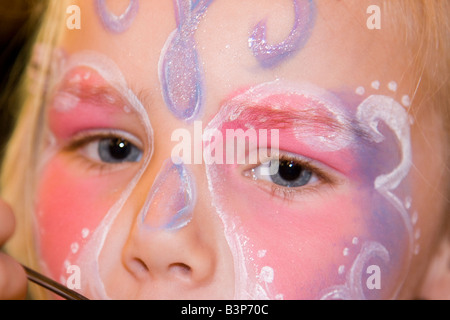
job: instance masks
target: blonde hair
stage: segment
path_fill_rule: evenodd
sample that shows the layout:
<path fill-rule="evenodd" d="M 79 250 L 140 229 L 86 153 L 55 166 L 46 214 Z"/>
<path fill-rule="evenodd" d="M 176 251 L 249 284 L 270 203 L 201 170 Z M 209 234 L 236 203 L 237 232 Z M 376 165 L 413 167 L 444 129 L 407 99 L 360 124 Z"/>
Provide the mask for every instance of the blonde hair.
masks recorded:
<path fill-rule="evenodd" d="M 35 252 L 35 242 L 32 235 L 33 218 L 31 212 L 34 211 L 33 200 L 36 178 L 36 159 L 41 150 L 43 137 L 43 111 L 46 100 L 46 85 L 52 57 L 52 50 L 60 41 L 66 16 L 65 10 L 68 4 L 66 1 L 54 1 L 50 0 L 39 32 L 36 39 L 36 43 L 41 44 L 42 52 L 38 71 L 33 78 L 32 89 L 30 93 L 30 79 L 28 73 L 24 78 L 21 85 L 21 91 L 24 98 L 16 128 L 9 142 L 1 173 L 1 187 L 2 197 L 11 204 L 14 209 L 17 219 L 17 229 L 14 237 L 8 244 L 7 249 L 21 262 L 35 269 L 40 269 Z M 407 48 L 411 48 L 410 56 L 414 58 L 411 63 L 411 70 L 417 70 L 418 90 L 426 91 L 433 100 L 433 105 L 439 108 L 438 112 L 442 115 L 442 125 L 447 126 L 446 142 L 448 146 L 449 118 L 449 108 L 448 104 L 450 91 L 448 77 L 450 73 L 449 54 L 449 19 L 446 14 L 450 11 L 450 2 L 445 0 L 400 0 L 385 2 L 385 10 L 392 12 L 398 12 L 391 22 L 397 29 L 399 39 L 404 39 Z M 34 297 L 39 299 L 47 296 L 41 292 L 35 292 Z M 30 69 L 37 66 L 30 65 Z"/>
<path fill-rule="evenodd" d="M 450 20 L 448 14 L 450 11 L 450 2 L 446 0 L 436 0 L 432 1 L 422 0 L 401 0 L 397 1 L 385 1 L 386 5 L 391 12 L 399 11 L 390 21 L 392 30 L 397 30 L 399 39 L 404 39 L 405 48 L 409 48 L 408 54 L 412 58 L 411 62 L 410 70 L 418 81 L 416 88 L 416 92 L 420 90 L 428 98 L 432 100 L 432 106 L 439 109 L 440 114 L 444 119 L 443 124 L 446 130 L 448 139 L 450 131 L 450 121 L 444 121 L 450 119 L 450 108 L 449 104 L 450 92 L 450 84 L 449 80 L 450 72 Z"/>
<path fill-rule="evenodd" d="M 34 210 L 33 196 L 34 192 L 36 161 L 41 146 L 43 117 L 42 110 L 47 98 L 45 94 L 48 75 L 50 68 L 52 56 L 52 48 L 60 42 L 62 26 L 65 18 L 66 1 L 48 1 L 40 29 L 36 36 L 35 43 L 42 44 L 39 64 L 32 64 L 32 53 L 27 71 L 23 77 L 17 92 L 22 98 L 21 104 L 15 131 L 8 143 L 8 147 L 2 165 L 0 187 L 2 198 L 13 207 L 16 218 L 16 228 L 14 236 L 8 243 L 6 247 L 7 251 L 12 253 L 19 262 L 37 270 L 41 267 L 38 263 L 32 229 L 33 223 L 31 214 Z M 49 297 L 47 293 L 33 287 L 32 297 L 42 299 Z"/>

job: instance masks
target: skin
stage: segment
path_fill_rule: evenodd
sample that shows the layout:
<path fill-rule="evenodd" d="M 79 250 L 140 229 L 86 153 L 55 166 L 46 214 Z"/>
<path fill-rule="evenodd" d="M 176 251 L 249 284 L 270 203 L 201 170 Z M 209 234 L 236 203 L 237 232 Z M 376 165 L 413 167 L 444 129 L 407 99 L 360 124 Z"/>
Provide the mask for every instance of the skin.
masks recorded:
<path fill-rule="evenodd" d="M 0 300 L 11 299 L 21 299 L 25 298 L 27 281 L 24 269 L 11 257 L 2 252 L 0 255 L 0 274 L 9 276 L 0 278 Z M 3 201 L 0 201 L 0 246 L 3 246 L 13 233 L 15 225 L 15 220 L 12 209 Z"/>
<path fill-rule="evenodd" d="M 281 129 L 281 150 L 312 159 L 326 174 L 326 182 L 314 184 L 285 198 L 282 191 L 272 194 L 271 184 L 261 179 L 254 181 L 244 176 L 252 167 L 232 165 L 224 166 L 188 165 L 190 174 L 195 178 L 197 196 L 191 219 L 187 225 L 174 231 L 162 228 L 142 229 L 137 219 L 151 187 L 175 145 L 169 138 L 174 130 L 184 128 L 193 133 L 193 125 L 174 116 L 164 102 L 158 75 L 158 65 L 162 48 L 176 25 L 171 1 L 141 1 L 138 15 L 128 31 L 118 34 L 109 33 L 101 24 L 91 3 L 79 1 L 84 23 L 81 30 L 66 32 L 60 47 L 70 56 L 87 49 L 112 60 L 146 110 L 152 126 L 152 135 L 142 120 L 142 114 L 80 103 L 68 111 L 55 110 L 54 103 L 47 110 L 48 125 L 56 143 L 48 148 L 38 185 L 37 219 L 41 232 L 36 235 L 47 274 L 64 282 L 66 263 L 79 264 L 85 281 L 100 278 L 104 288 L 83 286 L 81 292 L 91 298 L 160 298 L 164 299 L 259 298 L 256 287 L 261 286 L 268 298 L 320 298 L 337 286 L 346 283 L 345 275 L 362 250 L 364 241 L 383 243 L 390 255 L 390 264 L 383 260 L 371 261 L 382 265 L 386 283 L 381 291 L 364 292 L 367 298 L 413 298 L 428 256 L 443 210 L 442 199 L 435 195 L 415 191 L 424 181 L 439 188 L 436 169 L 441 164 L 439 136 L 432 133 L 425 138 L 421 133 L 431 117 L 417 108 L 411 133 L 414 166 L 397 190 L 403 197 L 411 194 L 412 202 L 411 211 L 421 212 L 432 197 L 438 197 L 426 216 L 420 215 L 414 231 L 420 229 L 420 250 L 416 256 L 406 240 L 409 235 L 397 212 L 373 187 L 375 177 L 392 170 L 399 162 L 397 141 L 391 133 L 383 146 L 357 138 L 352 139 L 351 145 L 336 151 L 319 151 L 304 141 L 291 141 L 292 131 Z M 342 103 L 342 112 L 354 118 L 361 102 L 373 92 L 397 100 L 414 92 L 415 84 L 405 59 L 399 52 L 406 52 L 388 28 L 372 31 L 367 29 L 365 9 L 374 1 L 317 2 L 317 17 L 309 40 L 303 48 L 271 68 L 260 66 L 248 47 L 249 33 L 261 19 L 267 18 L 268 43 L 282 42 L 292 29 L 292 1 L 243 2 L 234 0 L 213 2 L 194 33 L 202 63 L 204 106 L 197 117 L 206 127 L 230 101 L 241 98 L 248 88 L 279 79 L 298 89 L 305 81 L 336 95 Z M 97 167 L 81 151 L 66 148 L 75 134 L 91 127 L 119 129 L 132 135 L 144 152 L 140 161 L 117 166 Z M 100 251 L 92 255 L 92 238 L 107 213 L 128 189 L 130 192 L 108 229 Z M 108 84 L 95 70 L 78 68 L 75 73 L 92 75 L 83 85 Z M 280 100 L 292 109 L 301 98 L 291 100 L 284 95 L 266 100 L 259 112 Z M 109 7 L 112 12 L 122 13 L 127 4 L 111 0 Z M 220 120 L 218 129 L 243 127 L 239 120 L 225 125 Z M 238 287 L 244 270 L 248 273 L 249 281 L 245 288 Z M 380 211 L 394 220 L 377 220 L 372 213 Z M 98 272 L 91 274 L 90 259 L 96 257 Z M 386 86 L 391 80 L 398 84 L 395 93 Z M 354 93 L 361 85 L 367 90 L 363 97 Z M 375 79 L 381 83 L 379 90 L 370 86 Z M 436 156 L 430 159 L 417 156 L 431 152 Z M 235 234 L 231 231 L 233 224 L 241 228 Z M 385 223 L 394 228 L 373 227 Z M 347 272 L 337 273 L 342 264 Z M 242 254 L 233 246 L 241 244 Z M 69 81 L 73 73 L 58 84 Z"/>

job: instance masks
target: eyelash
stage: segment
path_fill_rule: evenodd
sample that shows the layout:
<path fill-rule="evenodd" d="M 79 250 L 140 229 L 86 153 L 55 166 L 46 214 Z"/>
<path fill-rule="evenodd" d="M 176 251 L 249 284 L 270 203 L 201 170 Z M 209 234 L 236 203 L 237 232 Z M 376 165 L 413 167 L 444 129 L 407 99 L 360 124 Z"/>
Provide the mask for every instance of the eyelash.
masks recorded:
<path fill-rule="evenodd" d="M 307 185 L 298 187 L 286 187 L 267 181 L 263 180 L 263 181 L 271 184 L 271 192 L 272 197 L 281 197 L 285 201 L 290 201 L 297 195 L 310 193 L 314 192 L 318 192 L 318 186 L 325 185 L 333 187 L 337 184 L 337 180 L 325 172 L 325 171 L 313 164 L 313 161 L 301 158 L 297 156 L 279 152 L 281 153 L 270 156 L 267 160 L 270 161 L 277 159 L 281 162 L 284 161 L 293 161 L 303 168 L 305 170 L 311 171 L 318 179 L 319 181 L 312 186 Z M 263 164 L 260 163 L 259 165 L 248 170 L 243 174 L 249 177 L 254 176 L 254 170 Z"/>
<path fill-rule="evenodd" d="M 83 163 L 87 166 L 87 170 L 89 171 L 93 170 L 97 171 L 101 174 L 108 170 L 112 170 L 123 164 L 101 162 L 93 160 L 86 156 L 81 154 L 80 150 L 86 146 L 90 143 L 104 139 L 108 139 L 121 138 L 130 142 L 134 145 L 141 150 L 144 150 L 140 146 L 141 144 L 136 141 L 137 139 L 126 133 L 122 131 L 114 130 L 108 130 L 104 131 L 82 132 L 73 137 L 69 143 L 63 148 L 63 151 L 69 153 L 75 153 L 78 157 L 78 159 L 83 160 Z"/>
<path fill-rule="evenodd" d="M 336 179 L 317 166 L 312 161 L 295 155 L 280 152 L 267 158 L 265 162 L 276 160 L 281 161 L 292 161 L 299 165 L 304 170 L 308 170 L 317 177 L 318 181 L 313 186 L 307 185 L 296 187 L 287 187 L 279 185 L 274 182 L 271 182 L 254 177 L 255 175 L 254 170 L 263 164 L 262 163 L 245 171 L 244 175 L 251 178 L 253 175 L 253 180 L 261 180 L 266 184 L 271 183 L 271 190 L 270 192 L 272 197 L 279 197 L 286 201 L 291 201 L 297 195 L 302 195 L 314 192 L 318 192 L 318 186 L 323 185 L 333 187 L 338 183 Z M 101 174 L 106 173 L 103 171 L 112 170 L 122 164 L 117 164 L 95 161 L 81 154 L 80 149 L 90 143 L 104 139 L 108 139 L 121 138 L 130 142 L 142 150 L 140 143 L 136 143 L 136 139 L 121 131 L 112 130 L 107 131 L 91 132 L 82 132 L 75 136 L 63 149 L 66 152 L 76 153 L 87 167 L 87 170 L 95 170 Z"/>

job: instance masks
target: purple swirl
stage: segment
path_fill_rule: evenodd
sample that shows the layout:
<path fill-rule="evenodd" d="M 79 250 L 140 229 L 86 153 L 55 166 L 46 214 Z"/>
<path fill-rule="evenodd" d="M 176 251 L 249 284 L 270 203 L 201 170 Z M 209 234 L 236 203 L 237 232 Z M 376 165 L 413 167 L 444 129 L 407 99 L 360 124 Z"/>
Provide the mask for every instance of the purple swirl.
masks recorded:
<path fill-rule="evenodd" d="M 161 56 L 160 67 L 160 80 L 162 85 L 163 97 L 170 111 L 178 118 L 186 120 L 190 120 L 194 119 L 202 108 L 203 100 L 203 87 L 202 70 L 199 61 L 194 35 L 198 27 L 200 20 L 213 0 L 174 0 L 177 9 L 176 14 L 177 29 L 171 35 L 167 41 Z"/>
<path fill-rule="evenodd" d="M 104 26 L 110 31 L 116 33 L 121 33 L 127 30 L 131 25 L 134 19 L 137 14 L 139 7 L 139 0 L 131 0 L 125 12 L 118 16 L 114 14 L 109 11 L 106 5 L 105 0 L 95 0 L 95 7 L 99 15 Z"/>
<path fill-rule="evenodd" d="M 294 0 L 295 20 L 294 26 L 286 39 L 282 42 L 275 45 L 271 45 L 267 43 L 266 34 L 266 21 L 260 21 L 254 29 L 249 39 L 249 46 L 260 65 L 266 68 L 273 67 L 280 63 L 287 58 L 291 56 L 291 54 L 303 48 L 311 35 L 312 27 L 315 21 L 316 12 L 316 8 L 313 0 Z"/>

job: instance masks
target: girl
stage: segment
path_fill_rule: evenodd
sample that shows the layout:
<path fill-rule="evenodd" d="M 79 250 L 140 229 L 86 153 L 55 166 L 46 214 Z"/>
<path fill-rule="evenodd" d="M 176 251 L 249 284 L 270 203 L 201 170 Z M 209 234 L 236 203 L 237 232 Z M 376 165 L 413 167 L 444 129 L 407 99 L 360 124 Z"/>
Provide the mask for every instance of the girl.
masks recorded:
<path fill-rule="evenodd" d="M 83 0 L 72 3 L 50 1 L 38 38 L 24 105 L 5 159 L 2 178 L 2 194 L 16 214 L 15 237 L 8 241 L 8 254 L 92 299 L 403 299 L 448 297 L 448 229 L 447 222 L 448 188 L 448 1 L 322 1 L 308 0 L 244 1 L 231 0 L 121 1 Z M 25 274 L 9 256 L 1 256 L 1 297 L 16 298 L 23 293 Z M 14 229 L 10 209 L 1 207 L 1 243 L 5 243 Z M 41 291 L 35 298 L 48 297 Z"/>

